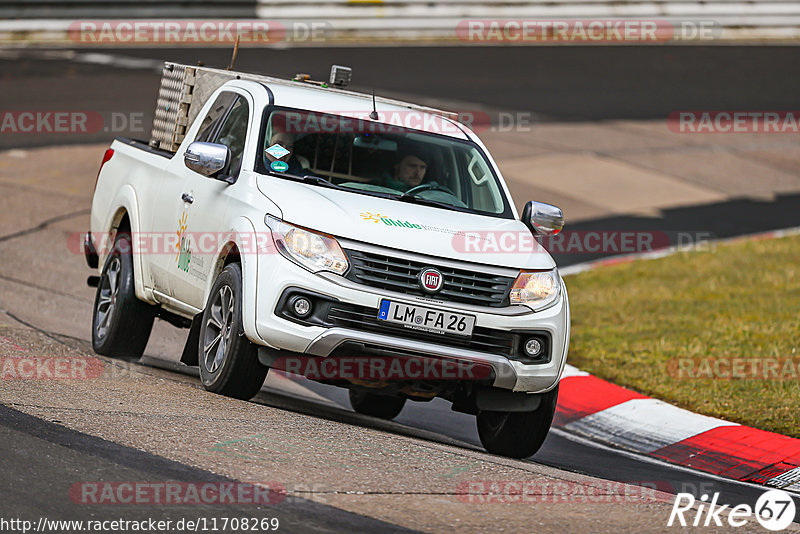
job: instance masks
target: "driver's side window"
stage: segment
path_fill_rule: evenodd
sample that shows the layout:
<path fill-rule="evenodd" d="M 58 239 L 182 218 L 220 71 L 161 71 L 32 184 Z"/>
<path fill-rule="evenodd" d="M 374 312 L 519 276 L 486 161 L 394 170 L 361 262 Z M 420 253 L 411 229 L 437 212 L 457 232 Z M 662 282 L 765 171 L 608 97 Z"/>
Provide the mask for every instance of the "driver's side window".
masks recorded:
<path fill-rule="evenodd" d="M 201 124 L 199 133 L 196 140 L 206 142 L 221 144 L 227 146 L 230 150 L 230 160 L 227 168 L 221 172 L 225 175 L 235 177 L 240 172 L 248 127 L 249 107 L 245 98 L 235 93 L 225 92 L 219 95 Z"/>
<path fill-rule="evenodd" d="M 237 93 L 227 92 L 222 92 L 216 99 L 200 125 L 199 132 L 195 140 L 202 142 L 213 142 L 213 138 L 227 115 L 227 112 L 238 97 Z"/>

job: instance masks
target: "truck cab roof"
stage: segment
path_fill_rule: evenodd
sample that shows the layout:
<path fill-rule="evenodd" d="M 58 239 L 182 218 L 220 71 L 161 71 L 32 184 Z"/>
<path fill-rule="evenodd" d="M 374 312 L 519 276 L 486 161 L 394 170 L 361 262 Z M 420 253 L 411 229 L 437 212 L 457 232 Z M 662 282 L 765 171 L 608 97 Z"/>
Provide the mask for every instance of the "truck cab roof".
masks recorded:
<path fill-rule="evenodd" d="M 274 105 L 284 107 L 330 114 L 356 117 L 368 120 L 369 115 L 373 110 L 372 96 L 365 94 L 331 88 L 324 88 L 297 82 L 289 82 L 281 80 L 277 83 L 264 83 L 273 94 Z M 375 97 L 376 107 L 379 118 L 375 121 L 447 136 L 463 140 L 469 139 L 464 127 L 445 112 L 390 99 Z"/>

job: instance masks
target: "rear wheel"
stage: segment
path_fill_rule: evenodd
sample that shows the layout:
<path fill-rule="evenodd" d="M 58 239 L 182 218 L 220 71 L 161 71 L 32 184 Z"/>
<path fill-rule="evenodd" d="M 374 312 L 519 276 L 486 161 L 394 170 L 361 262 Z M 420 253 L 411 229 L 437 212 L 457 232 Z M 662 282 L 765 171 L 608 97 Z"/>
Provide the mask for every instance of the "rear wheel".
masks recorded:
<path fill-rule="evenodd" d="M 350 403 L 354 411 L 360 414 L 372 416 L 384 419 L 392 419 L 398 415 L 404 406 L 406 399 L 401 397 L 386 396 L 353 389 L 349 389 L 349 395 Z"/>
<path fill-rule="evenodd" d="M 491 453 L 514 458 L 526 458 L 536 453 L 544 441 L 550 429 L 557 401 L 558 386 L 552 390 L 542 395 L 541 402 L 536 410 L 528 412 L 510 412 L 480 411 L 477 416 L 477 424 L 480 440 L 486 450 Z"/>
<path fill-rule="evenodd" d="M 249 341 L 244 332 L 242 320 L 242 280 L 241 267 L 235 262 L 225 267 L 216 280 L 210 292 L 207 304 L 202 316 L 198 357 L 201 379 L 205 389 L 223 395 L 244 400 L 248 400 L 257 394 L 264 382 L 268 369 L 258 361 L 256 345 Z"/>
<path fill-rule="evenodd" d="M 94 304 L 92 328 L 92 344 L 95 352 L 106 356 L 137 359 L 144 353 L 153 325 L 156 309 L 136 297 L 135 290 L 131 239 L 129 233 L 119 233 L 115 240 L 114 246 L 105 263 L 97 289 Z"/>

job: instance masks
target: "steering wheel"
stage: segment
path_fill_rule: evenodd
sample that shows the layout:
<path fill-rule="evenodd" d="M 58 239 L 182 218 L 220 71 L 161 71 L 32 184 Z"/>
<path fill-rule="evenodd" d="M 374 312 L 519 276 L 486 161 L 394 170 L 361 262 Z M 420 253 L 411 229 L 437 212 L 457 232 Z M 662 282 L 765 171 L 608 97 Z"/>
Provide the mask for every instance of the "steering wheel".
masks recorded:
<path fill-rule="evenodd" d="M 414 187 L 410 189 L 405 192 L 406 195 L 413 195 L 419 192 L 430 190 L 437 190 L 442 191 L 451 195 L 457 198 L 455 194 L 448 188 L 444 186 L 440 185 L 436 182 L 431 182 L 426 184 L 422 184 Z"/>

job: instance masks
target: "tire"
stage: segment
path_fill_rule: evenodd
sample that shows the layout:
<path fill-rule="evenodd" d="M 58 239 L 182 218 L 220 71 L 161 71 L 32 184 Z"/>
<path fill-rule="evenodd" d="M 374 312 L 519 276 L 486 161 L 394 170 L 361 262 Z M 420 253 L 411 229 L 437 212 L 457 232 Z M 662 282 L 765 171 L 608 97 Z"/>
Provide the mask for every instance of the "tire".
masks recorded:
<path fill-rule="evenodd" d="M 95 352 L 102 355 L 120 358 L 137 359 L 141 357 L 149 339 L 156 313 L 156 308 L 138 299 L 135 294 L 135 289 L 131 238 L 128 233 L 118 233 L 113 248 L 104 265 L 94 300 L 92 327 L 92 345 Z"/>
<path fill-rule="evenodd" d="M 480 411 L 477 416 L 477 424 L 480 440 L 486 450 L 490 453 L 519 459 L 530 457 L 538 451 L 548 434 L 556 407 L 558 391 L 558 386 L 552 390 L 542 395 L 541 403 L 535 411 L 529 412 L 506 412 Z"/>
<path fill-rule="evenodd" d="M 225 267 L 217 278 L 210 292 L 207 304 L 202 316 L 198 350 L 198 361 L 202 383 L 206 390 L 222 395 L 244 400 L 249 400 L 258 393 L 264 382 L 269 369 L 258 361 L 256 345 L 249 341 L 244 332 L 242 320 L 242 299 L 243 291 L 241 267 L 238 263 L 232 263 Z"/>
<path fill-rule="evenodd" d="M 353 389 L 349 389 L 349 397 L 351 406 L 355 412 L 362 414 L 389 420 L 395 418 L 401 411 L 407 399 L 400 397 L 386 396 Z"/>

